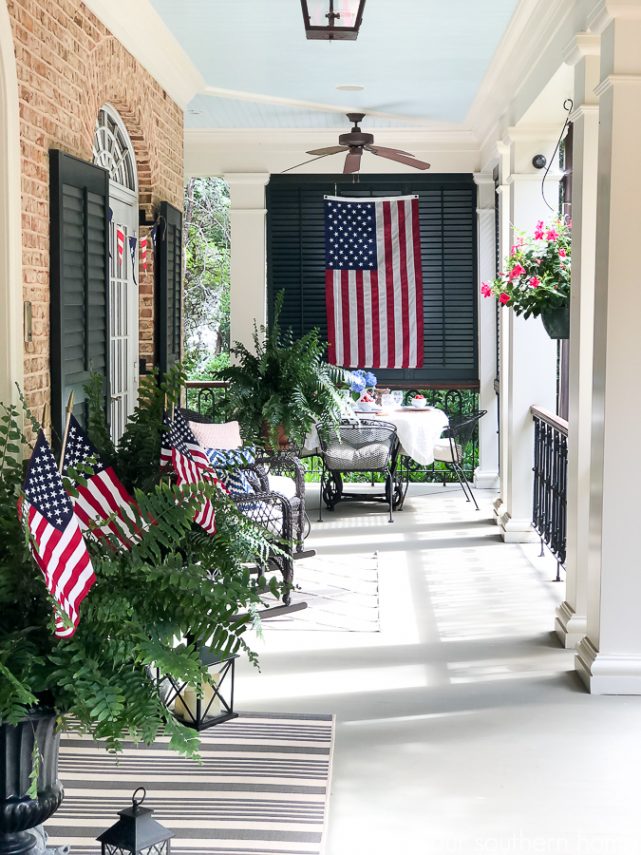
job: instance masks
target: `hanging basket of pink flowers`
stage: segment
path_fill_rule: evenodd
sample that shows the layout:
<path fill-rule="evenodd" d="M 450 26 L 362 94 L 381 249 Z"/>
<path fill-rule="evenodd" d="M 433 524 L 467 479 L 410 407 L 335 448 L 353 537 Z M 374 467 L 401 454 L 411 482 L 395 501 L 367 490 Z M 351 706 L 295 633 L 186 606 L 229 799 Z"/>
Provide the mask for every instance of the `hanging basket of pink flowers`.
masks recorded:
<path fill-rule="evenodd" d="M 542 220 L 538 222 L 532 235 L 519 233 L 506 264 L 506 270 L 499 273 L 495 280 L 482 282 L 481 293 L 485 298 L 496 297 L 501 305 L 509 307 L 518 315 L 522 315 L 526 318 L 541 316 L 550 336 L 556 338 L 567 338 L 571 274 L 570 254 L 572 250 L 570 225 L 559 219 L 546 226 Z M 556 329 L 547 327 L 556 320 Z"/>

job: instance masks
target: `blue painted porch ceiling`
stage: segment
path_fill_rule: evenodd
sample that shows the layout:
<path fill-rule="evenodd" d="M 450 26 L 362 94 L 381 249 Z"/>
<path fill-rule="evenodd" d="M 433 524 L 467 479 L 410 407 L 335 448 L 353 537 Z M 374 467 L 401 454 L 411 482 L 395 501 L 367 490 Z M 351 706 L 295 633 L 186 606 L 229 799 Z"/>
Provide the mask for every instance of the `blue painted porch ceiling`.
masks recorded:
<path fill-rule="evenodd" d="M 358 41 L 350 42 L 306 41 L 299 0 L 151 0 L 155 8 L 203 76 L 207 85 L 275 98 L 283 98 L 374 110 L 397 116 L 400 125 L 406 116 L 415 121 L 457 123 L 463 122 L 485 72 L 519 0 L 368 0 Z M 186 115 L 188 127 L 342 127 L 346 120 L 302 108 L 199 95 L 192 106 L 200 115 Z M 365 86 L 364 92 L 338 92 L 337 83 L 359 83 Z M 373 117 L 368 125 L 383 126 L 389 122 Z"/>

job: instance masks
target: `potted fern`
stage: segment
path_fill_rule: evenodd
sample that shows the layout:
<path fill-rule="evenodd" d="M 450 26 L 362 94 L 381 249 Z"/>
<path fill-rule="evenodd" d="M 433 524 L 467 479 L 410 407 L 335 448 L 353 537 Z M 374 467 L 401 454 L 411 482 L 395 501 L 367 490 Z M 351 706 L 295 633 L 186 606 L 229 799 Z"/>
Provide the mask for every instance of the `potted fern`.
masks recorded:
<path fill-rule="evenodd" d="M 27 830 L 44 821 L 61 803 L 62 789 L 57 777 L 57 734 L 65 717 L 73 717 L 76 726 L 102 740 L 108 750 L 118 750 L 124 738 L 151 743 L 161 731 L 170 736 L 170 747 L 188 756 L 197 756 L 198 734 L 178 722 L 165 705 L 152 669 L 200 687 L 211 679 L 201 661 L 198 645 L 180 639 L 208 639 L 208 645 L 223 656 L 246 646 L 242 637 L 250 619 L 234 617 L 258 604 L 265 586 L 249 573 L 245 563 L 268 548 L 261 534 L 214 485 L 175 486 L 158 479 L 144 491 L 136 486 L 142 474 L 129 458 L 135 447 L 152 455 L 163 429 L 146 410 L 162 414 L 164 392 L 148 382 L 143 389 L 142 402 L 130 424 L 122 458 L 112 445 L 113 465 L 121 467 L 122 481 L 127 480 L 141 514 L 154 521 L 129 550 L 116 551 L 103 541 L 86 538 L 96 579 L 81 607 L 81 619 L 73 637 L 63 639 L 54 637 L 54 612 L 41 573 L 31 557 L 27 538 L 15 510 L 25 470 L 21 452 L 27 441 L 18 409 L 0 404 L 0 614 L 0 744 L 4 774 L 0 779 L 0 852 L 27 853 L 34 843 Z M 192 519 L 205 496 L 216 506 L 217 535 L 213 538 L 193 526 Z M 94 411 L 94 439 L 107 443 L 106 429 Z M 277 596 L 278 584 L 272 580 L 268 585 Z"/>
<path fill-rule="evenodd" d="M 290 330 L 281 329 L 280 318 L 284 295 L 282 291 L 276 297 L 273 321 L 269 327 L 254 325 L 253 351 L 237 341 L 231 351 L 235 363 L 218 371 L 215 378 L 229 381 L 229 415 L 239 421 L 244 438 L 248 441 L 266 441 L 271 448 L 285 447 L 289 444 L 301 447 L 313 423 L 337 420 L 344 404 L 337 386 L 343 381 L 344 371 L 325 362 L 325 345 L 316 326 L 299 338 L 295 338 Z"/>

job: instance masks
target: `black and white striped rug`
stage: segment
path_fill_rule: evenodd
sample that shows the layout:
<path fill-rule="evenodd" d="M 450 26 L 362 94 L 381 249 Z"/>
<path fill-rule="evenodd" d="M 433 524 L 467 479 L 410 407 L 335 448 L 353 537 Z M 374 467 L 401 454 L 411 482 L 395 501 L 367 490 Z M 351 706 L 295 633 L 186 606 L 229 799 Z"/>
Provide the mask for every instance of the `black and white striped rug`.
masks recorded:
<path fill-rule="evenodd" d="M 172 851 L 178 855 L 316 855 L 322 852 L 327 813 L 334 732 L 333 715 L 241 713 L 240 717 L 201 733 L 202 764 L 169 752 L 166 738 L 149 747 L 129 744 L 117 758 L 89 738 L 70 733 L 61 738 L 60 775 L 66 796 L 60 809 L 45 825 L 50 845 L 71 844 L 73 855 L 87 855 L 101 851 L 94 838 L 117 820 L 117 811 L 130 805 L 132 792 L 141 785 L 148 791 L 145 806 L 154 809 L 154 817 L 173 832 Z"/>

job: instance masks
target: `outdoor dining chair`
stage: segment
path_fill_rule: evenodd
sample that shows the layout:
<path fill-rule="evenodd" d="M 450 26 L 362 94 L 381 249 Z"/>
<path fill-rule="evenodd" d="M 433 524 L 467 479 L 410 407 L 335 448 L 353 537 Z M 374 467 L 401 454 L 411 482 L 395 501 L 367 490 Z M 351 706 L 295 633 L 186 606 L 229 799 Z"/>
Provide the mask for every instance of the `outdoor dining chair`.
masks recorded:
<path fill-rule="evenodd" d="M 354 499 L 363 500 L 369 497 L 361 493 L 348 493 L 344 492 L 342 475 L 346 473 L 382 473 L 385 477 L 385 494 L 383 498 L 389 504 L 389 522 L 393 522 L 394 491 L 394 478 L 399 447 L 395 425 L 384 421 L 369 419 L 345 419 L 337 426 L 317 425 L 322 460 L 319 511 L 319 521 L 322 521 L 322 510 L 323 502 L 331 512 L 342 499 Z"/>
<path fill-rule="evenodd" d="M 444 430 L 441 438 L 434 447 L 434 460 L 445 464 L 449 469 L 455 473 L 468 502 L 472 500 L 479 511 L 478 504 L 464 470 L 463 465 L 465 450 L 472 439 L 476 428 L 481 418 L 487 413 L 486 409 L 474 412 L 450 417 L 448 428 Z"/>

